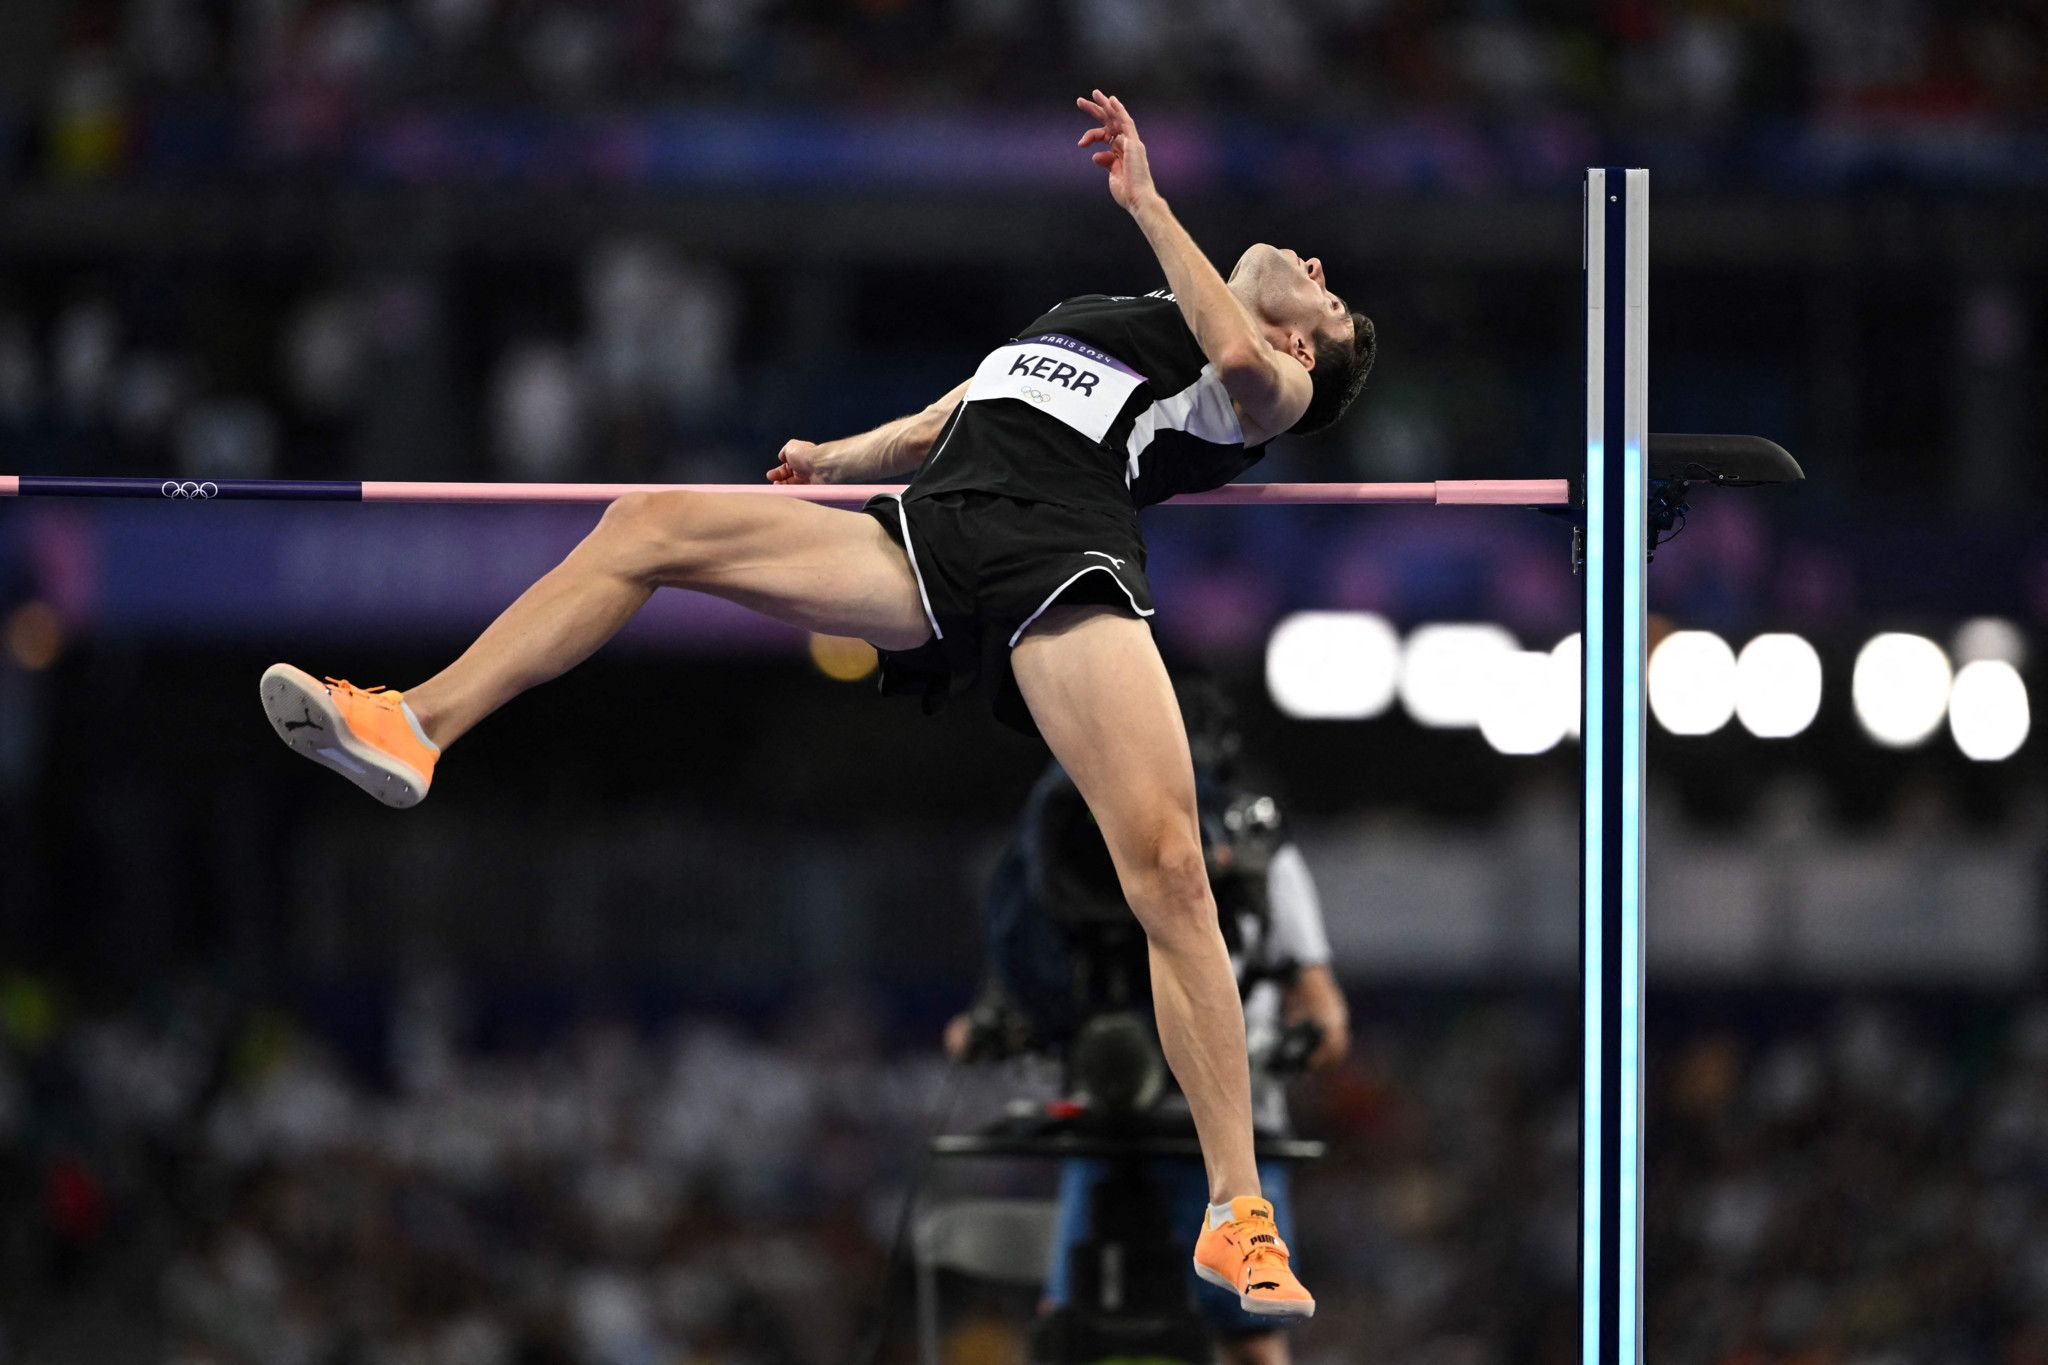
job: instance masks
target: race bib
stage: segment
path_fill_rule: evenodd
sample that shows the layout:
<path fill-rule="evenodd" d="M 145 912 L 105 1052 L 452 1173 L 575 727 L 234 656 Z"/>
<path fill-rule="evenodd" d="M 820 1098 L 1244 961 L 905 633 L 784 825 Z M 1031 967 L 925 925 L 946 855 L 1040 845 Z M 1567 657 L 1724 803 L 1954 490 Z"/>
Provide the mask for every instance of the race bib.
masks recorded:
<path fill-rule="evenodd" d="M 1107 354 L 1063 334 L 1047 334 L 999 348 L 981 361 L 963 401 L 969 402 L 1001 398 L 1017 399 L 1032 404 L 1094 441 L 1102 441 L 1133 391 L 1146 378 Z"/>

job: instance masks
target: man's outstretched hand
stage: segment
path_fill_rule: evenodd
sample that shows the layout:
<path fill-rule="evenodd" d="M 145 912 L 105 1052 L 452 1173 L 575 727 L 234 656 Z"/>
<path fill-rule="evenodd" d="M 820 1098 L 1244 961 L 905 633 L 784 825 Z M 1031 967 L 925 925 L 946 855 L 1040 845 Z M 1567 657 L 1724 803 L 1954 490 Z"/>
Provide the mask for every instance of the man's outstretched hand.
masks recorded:
<path fill-rule="evenodd" d="M 1132 118 L 1120 100 L 1097 89 L 1092 92 L 1092 98 L 1077 98 L 1077 107 L 1099 121 L 1099 126 L 1089 130 L 1078 140 L 1081 147 L 1101 144 L 1091 160 L 1108 171 L 1110 192 L 1117 203 L 1128 211 L 1134 211 L 1145 198 L 1156 194 L 1145 149 Z"/>

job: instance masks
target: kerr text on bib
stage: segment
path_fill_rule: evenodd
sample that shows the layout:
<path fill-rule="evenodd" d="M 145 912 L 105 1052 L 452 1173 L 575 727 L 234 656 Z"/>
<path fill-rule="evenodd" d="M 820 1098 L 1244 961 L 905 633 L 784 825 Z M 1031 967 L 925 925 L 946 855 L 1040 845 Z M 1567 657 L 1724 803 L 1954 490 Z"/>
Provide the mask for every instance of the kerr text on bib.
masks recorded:
<path fill-rule="evenodd" d="M 1096 442 L 1102 441 L 1135 388 L 1146 378 L 1106 353 L 1056 332 L 998 348 L 981 362 L 964 398 L 968 402 L 1007 398 L 1028 402 Z"/>

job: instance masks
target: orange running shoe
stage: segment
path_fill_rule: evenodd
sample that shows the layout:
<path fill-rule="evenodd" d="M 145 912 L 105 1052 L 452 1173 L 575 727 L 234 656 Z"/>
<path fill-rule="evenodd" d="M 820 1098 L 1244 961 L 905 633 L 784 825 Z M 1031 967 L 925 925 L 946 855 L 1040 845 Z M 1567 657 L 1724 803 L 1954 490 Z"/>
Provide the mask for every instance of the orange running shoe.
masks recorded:
<path fill-rule="evenodd" d="M 380 688 L 363 689 L 340 679 L 318 680 L 298 668 L 282 663 L 271 666 L 263 675 L 259 690 L 264 710 L 283 741 L 295 751 L 338 772 L 388 806 L 403 808 L 414 806 L 427 795 L 439 749 L 428 740 L 402 702 L 401 693 Z"/>
<path fill-rule="evenodd" d="M 1307 1318 L 1314 1314 L 1314 1300 L 1289 1269 L 1289 1251 L 1277 1233 L 1270 1203 L 1257 1197 L 1239 1197 L 1230 1201 L 1231 1220 L 1212 1226 L 1206 1215 L 1194 1254 L 1194 1269 L 1202 1279 L 1238 1295 L 1241 1308 L 1249 1314 L 1271 1317 Z"/>

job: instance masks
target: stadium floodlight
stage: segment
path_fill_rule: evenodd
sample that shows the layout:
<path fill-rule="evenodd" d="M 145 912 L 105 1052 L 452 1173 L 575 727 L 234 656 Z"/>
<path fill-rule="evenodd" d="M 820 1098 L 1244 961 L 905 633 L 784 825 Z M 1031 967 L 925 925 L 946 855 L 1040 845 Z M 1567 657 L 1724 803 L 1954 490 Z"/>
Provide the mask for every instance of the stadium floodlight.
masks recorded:
<path fill-rule="evenodd" d="M 1401 651 L 1397 635 L 1386 619 L 1364 612 L 1310 611 L 1292 614 L 1280 621 L 1269 638 L 1266 654 L 1266 682 L 1275 707 L 1295 719 L 1338 720 L 1366 719 L 1384 713 L 1393 702 Z"/>
<path fill-rule="evenodd" d="M 1905 748 L 1923 743 L 1939 726 L 1946 711 L 1953 682 L 1949 660 L 1938 644 L 1924 636 L 1890 631 L 1871 638 L 1857 654 L 1852 681 L 1852 697 L 1858 719 L 1872 738 L 1886 747 Z"/>
<path fill-rule="evenodd" d="M 1726 641 L 1711 631 L 1688 630 L 1669 633 L 1651 654 L 1648 671 L 1650 709 L 1666 730 L 1677 735 L 1707 735 L 1722 729 L 1734 715 L 1736 700 L 1736 657 Z"/>
<path fill-rule="evenodd" d="M 1964 665 L 1955 676 L 1948 707 L 1950 728 L 1960 751 L 1974 761 L 1999 761 L 2012 756 L 2026 740 L 2030 729 L 2030 707 L 2024 681 L 2010 662 L 1996 659 L 1980 659 Z"/>
<path fill-rule="evenodd" d="M 2017 625 L 2006 618 L 1985 616 L 1972 618 L 1959 627 L 1953 639 L 1950 653 L 1958 667 L 1980 660 L 1997 660 L 2011 664 L 2016 669 L 2024 666 L 2027 654 L 2025 637 Z"/>
<path fill-rule="evenodd" d="M 1549 751 L 1563 739 L 1567 730 L 1565 700 L 1561 695 L 1559 672 L 1550 653 L 1514 650 L 1497 656 L 1482 699 L 1478 722 L 1482 736 L 1499 753 L 1511 755 L 1535 755 Z"/>
<path fill-rule="evenodd" d="M 1582 633 L 1574 632 L 1553 647 L 1549 655 L 1555 679 L 1556 697 L 1565 717 L 1565 734 L 1575 740 L 1581 738 L 1584 648 Z"/>
<path fill-rule="evenodd" d="M 1470 728 L 1477 725 L 1499 660 L 1517 650 L 1516 638 L 1500 625 L 1477 623 L 1444 623 L 1418 627 L 1407 640 L 1400 667 L 1399 694 L 1405 712 L 1419 724 L 1433 728 Z"/>
<path fill-rule="evenodd" d="M 1744 727 L 1759 738 L 1789 738 L 1804 732 L 1817 716 L 1822 696 L 1823 671 L 1820 657 L 1811 643 L 1794 633 L 1766 633 L 1753 638 L 1742 650 L 1736 662 L 1736 713 Z"/>

